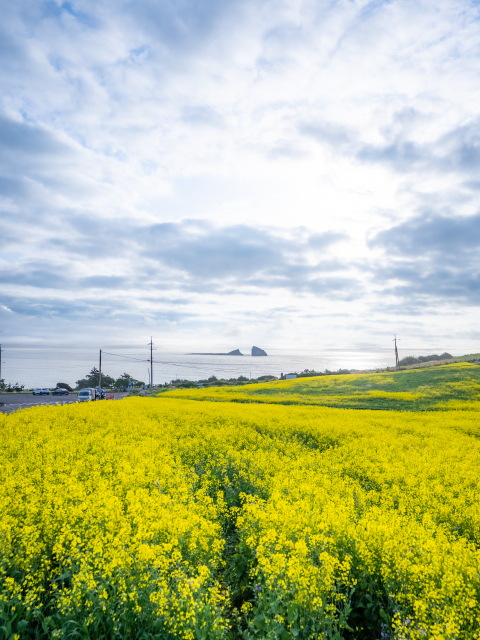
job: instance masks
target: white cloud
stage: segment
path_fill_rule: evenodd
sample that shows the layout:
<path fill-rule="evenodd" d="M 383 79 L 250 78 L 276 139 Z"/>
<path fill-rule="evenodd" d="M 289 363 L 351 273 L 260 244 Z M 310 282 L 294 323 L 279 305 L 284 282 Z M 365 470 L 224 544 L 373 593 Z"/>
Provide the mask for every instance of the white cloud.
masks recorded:
<path fill-rule="evenodd" d="M 4 8 L 0 74 L 0 184 L 1 248 L 10 256 L 0 269 L 0 294 L 22 322 L 4 322 L 2 330 L 9 337 L 32 331 L 37 317 L 79 334 L 100 316 L 115 318 L 119 328 L 137 326 L 164 331 L 174 340 L 214 330 L 219 339 L 239 326 L 254 336 L 261 330 L 278 343 L 317 343 L 319 330 L 331 340 L 383 340 L 382 332 L 402 327 L 424 340 L 423 324 L 418 325 L 419 299 L 414 303 L 411 292 L 423 293 L 423 313 L 433 314 L 433 304 L 464 311 L 457 336 L 471 336 L 476 296 L 459 287 L 462 280 L 475 288 L 480 268 L 474 252 L 466 265 L 451 263 L 450 286 L 438 286 L 429 298 L 427 284 L 442 281 L 441 264 L 430 259 L 427 276 L 421 255 L 393 255 L 369 238 L 394 238 L 389 229 L 401 229 L 403 247 L 423 216 L 433 225 L 477 215 L 479 207 L 478 169 L 480 162 L 478 59 L 478 5 L 472 2 L 295 2 L 288 0 L 175 3 L 145 0 L 134 3 L 107 0 L 47 1 L 20 0 Z M 314 261 L 307 255 L 308 236 L 343 233 L 350 241 L 325 246 Z M 451 338 L 448 313 L 428 319 L 433 334 Z M 155 233 L 169 223 L 185 233 L 170 246 Z M 292 339 L 292 322 L 302 330 Z M 343 320 L 332 320 L 332 313 L 344 313 Z M 257 243 L 251 255 L 248 237 Z"/>

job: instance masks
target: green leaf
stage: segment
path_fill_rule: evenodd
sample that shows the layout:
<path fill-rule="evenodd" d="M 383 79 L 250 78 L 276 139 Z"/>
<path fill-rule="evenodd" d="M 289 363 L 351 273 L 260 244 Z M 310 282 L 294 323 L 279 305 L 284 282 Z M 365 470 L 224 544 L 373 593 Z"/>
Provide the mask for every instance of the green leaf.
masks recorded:
<path fill-rule="evenodd" d="M 296 605 L 295 604 L 291 604 L 288 609 L 287 618 L 289 623 L 291 624 L 297 618 L 298 614 L 298 610 Z"/>
<path fill-rule="evenodd" d="M 264 629 L 265 625 L 265 616 L 263 615 L 259 615 L 255 617 L 254 622 L 255 626 L 259 629 L 261 630 Z"/>
<path fill-rule="evenodd" d="M 282 604 L 282 600 L 278 599 L 276 600 L 270 604 L 270 608 L 272 612 L 276 615 L 282 615 L 284 611 Z"/>

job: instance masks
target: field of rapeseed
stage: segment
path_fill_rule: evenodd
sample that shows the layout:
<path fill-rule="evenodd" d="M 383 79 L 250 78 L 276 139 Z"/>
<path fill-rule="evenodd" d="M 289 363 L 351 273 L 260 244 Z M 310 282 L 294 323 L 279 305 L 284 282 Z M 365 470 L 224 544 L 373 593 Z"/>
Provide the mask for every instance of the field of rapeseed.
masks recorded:
<path fill-rule="evenodd" d="M 414 412 L 357 411 L 315 407 L 224 403 L 134 398 L 118 402 L 35 408 L 0 417 L 0 638 L 28 638 L 291 639 L 463 639 L 480 638 L 480 515 L 479 508 L 480 430 L 476 411 Z"/>
<path fill-rule="evenodd" d="M 458 363 L 449 365 L 387 373 L 337 375 L 276 381 L 262 384 L 250 384 L 243 387 L 217 387 L 171 391 L 162 394 L 163 399 L 171 397 L 204 400 L 250 403 L 300 404 L 362 409 L 378 409 L 412 411 L 456 409 L 480 411 L 480 366 L 468 363 Z"/>

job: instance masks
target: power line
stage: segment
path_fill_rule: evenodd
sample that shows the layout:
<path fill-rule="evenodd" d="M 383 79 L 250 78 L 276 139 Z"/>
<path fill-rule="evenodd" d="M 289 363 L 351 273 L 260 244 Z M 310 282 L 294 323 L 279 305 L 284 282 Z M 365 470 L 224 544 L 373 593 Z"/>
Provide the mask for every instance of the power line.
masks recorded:
<path fill-rule="evenodd" d="M 159 364 L 166 366 L 185 367 L 183 368 L 194 369 L 200 371 L 207 371 L 218 370 L 232 372 L 238 371 L 238 369 L 232 368 L 228 368 L 220 366 L 213 366 L 199 367 L 194 365 L 186 364 L 182 364 L 175 362 L 169 362 L 153 361 L 154 363 Z"/>
<path fill-rule="evenodd" d="M 127 356 L 120 354 L 115 354 L 103 351 L 105 352 L 102 352 L 106 355 L 110 355 L 111 356 L 124 358 L 134 360 L 140 362 L 149 362 L 149 359 L 142 359 L 129 356 Z"/>
<path fill-rule="evenodd" d="M 151 359 L 142 359 L 126 356 L 119 354 L 115 354 L 103 351 L 103 353 L 111 356 L 125 358 L 138 362 L 150 362 L 150 371 L 149 373 L 150 383 L 153 387 L 153 378 L 152 374 L 153 368 L 153 363 L 165 366 L 169 366 L 180 367 L 201 372 L 213 373 L 221 371 L 222 372 L 237 373 L 240 367 L 227 367 L 220 365 L 210 365 L 200 366 L 188 363 L 168 362 L 153 360 L 153 342 L 147 344 L 151 347 Z M 276 366 L 273 364 L 270 366 L 276 370 Z M 238 363 L 240 366 L 242 363 Z M 243 366 L 249 366 L 248 364 Z"/>

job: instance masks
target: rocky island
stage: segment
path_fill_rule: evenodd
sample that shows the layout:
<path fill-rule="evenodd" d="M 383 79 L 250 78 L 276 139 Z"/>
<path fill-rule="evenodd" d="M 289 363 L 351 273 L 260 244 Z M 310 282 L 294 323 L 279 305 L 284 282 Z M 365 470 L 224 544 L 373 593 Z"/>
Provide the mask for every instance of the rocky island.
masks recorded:
<path fill-rule="evenodd" d="M 259 348 L 253 345 L 251 355 L 254 356 L 267 356 L 267 354 L 264 350 Z"/>
<path fill-rule="evenodd" d="M 187 355 L 203 355 L 224 356 L 243 356 L 239 349 L 237 349 L 227 353 L 191 353 Z"/>

